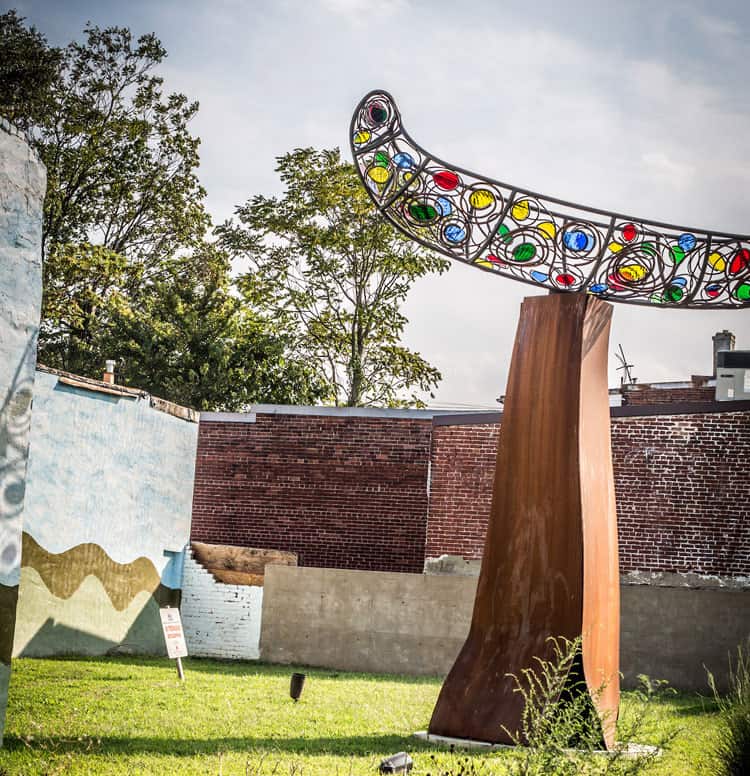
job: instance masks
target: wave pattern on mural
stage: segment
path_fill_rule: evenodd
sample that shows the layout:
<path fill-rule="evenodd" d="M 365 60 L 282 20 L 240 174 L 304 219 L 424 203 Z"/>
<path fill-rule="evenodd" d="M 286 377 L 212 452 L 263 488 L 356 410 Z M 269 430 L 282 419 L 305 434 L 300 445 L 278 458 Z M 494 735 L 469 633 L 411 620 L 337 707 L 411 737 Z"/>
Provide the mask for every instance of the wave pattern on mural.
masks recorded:
<path fill-rule="evenodd" d="M 676 226 L 592 208 L 549 197 L 480 176 L 434 157 L 413 141 L 403 127 L 399 112 L 391 95 L 381 89 L 367 94 L 357 107 L 350 126 L 350 145 L 360 176 L 379 210 L 400 230 L 423 245 L 462 262 L 530 284 L 567 292 L 585 291 L 610 301 L 675 308 L 735 308 L 750 305 L 750 238 Z"/>
<path fill-rule="evenodd" d="M 27 533 L 23 532 L 22 566 L 34 568 L 52 594 L 59 598 L 66 599 L 73 595 L 87 576 L 94 575 L 102 583 L 116 611 L 123 611 L 138 593 L 145 591 L 171 604 L 169 593 L 178 593 L 161 584 L 160 577 L 154 565 L 148 558 L 140 557 L 130 563 L 122 564 L 113 561 L 99 545 L 90 543 L 79 544 L 60 554 L 49 553 Z"/>

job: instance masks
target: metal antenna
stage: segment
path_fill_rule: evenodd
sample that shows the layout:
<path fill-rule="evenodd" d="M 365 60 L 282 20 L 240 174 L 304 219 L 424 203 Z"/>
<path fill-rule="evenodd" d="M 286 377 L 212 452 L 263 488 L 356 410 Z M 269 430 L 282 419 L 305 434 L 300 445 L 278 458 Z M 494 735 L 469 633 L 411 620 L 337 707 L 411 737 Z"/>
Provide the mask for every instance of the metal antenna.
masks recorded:
<path fill-rule="evenodd" d="M 634 378 L 631 372 L 631 368 L 635 365 L 628 363 L 621 344 L 618 344 L 619 352 L 615 354 L 621 365 L 616 368 L 618 370 L 623 370 L 623 374 L 621 376 L 621 385 L 635 384 L 638 378 Z"/>

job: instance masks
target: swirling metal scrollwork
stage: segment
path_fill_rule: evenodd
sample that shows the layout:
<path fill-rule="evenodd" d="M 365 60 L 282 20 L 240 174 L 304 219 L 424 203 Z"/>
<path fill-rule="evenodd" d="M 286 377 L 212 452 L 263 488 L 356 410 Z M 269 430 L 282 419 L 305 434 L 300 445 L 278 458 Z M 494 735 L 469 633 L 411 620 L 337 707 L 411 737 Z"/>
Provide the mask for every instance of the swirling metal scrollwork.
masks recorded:
<path fill-rule="evenodd" d="M 560 291 L 584 291 L 614 302 L 682 308 L 738 308 L 750 305 L 750 238 L 682 227 L 591 208 L 535 193 L 483 177 L 436 158 L 415 143 L 402 126 L 401 116 L 391 95 L 381 90 L 366 94 L 355 111 L 350 128 L 351 147 L 359 175 L 379 210 L 400 230 L 419 243 L 465 263 L 530 284 Z"/>

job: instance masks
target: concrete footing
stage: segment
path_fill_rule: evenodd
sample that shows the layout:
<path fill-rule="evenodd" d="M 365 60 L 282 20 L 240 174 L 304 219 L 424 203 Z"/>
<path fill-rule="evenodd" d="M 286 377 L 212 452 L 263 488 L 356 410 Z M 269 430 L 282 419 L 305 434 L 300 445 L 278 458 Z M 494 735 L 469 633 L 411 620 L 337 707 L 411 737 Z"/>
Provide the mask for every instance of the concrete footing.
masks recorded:
<path fill-rule="evenodd" d="M 485 751 L 508 750 L 522 748 L 515 746 L 468 739 L 464 739 L 430 734 L 426 731 L 416 731 L 413 736 L 419 740 L 454 749 L 463 749 Z M 647 757 L 661 757 L 662 751 L 658 747 L 644 744 L 628 743 L 630 744 L 617 744 L 613 751 L 601 750 L 594 750 L 593 754 L 612 757 L 618 755 L 626 759 L 637 759 Z M 583 750 L 570 750 L 570 752 L 579 751 L 583 754 Z"/>

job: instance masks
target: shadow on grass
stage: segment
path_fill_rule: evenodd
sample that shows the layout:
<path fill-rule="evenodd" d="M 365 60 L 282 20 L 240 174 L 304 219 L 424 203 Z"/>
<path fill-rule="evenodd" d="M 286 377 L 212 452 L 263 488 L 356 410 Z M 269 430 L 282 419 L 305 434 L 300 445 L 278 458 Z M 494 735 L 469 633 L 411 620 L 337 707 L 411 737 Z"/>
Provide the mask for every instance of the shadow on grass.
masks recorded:
<path fill-rule="evenodd" d="M 35 750 L 58 754 L 68 753 L 105 755 L 156 754 L 167 756 L 189 756 L 213 754 L 220 752 L 240 752 L 272 755 L 277 754 L 350 756 L 360 756 L 390 754 L 405 749 L 417 750 L 434 748 L 431 744 L 417 740 L 411 736 L 388 735 L 382 736 L 362 736 L 346 738 L 315 738 L 295 737 L 291 738 L 219 737 L 207 739 L 178 739 L 150 737 L 86 737 L 80 740 L 60 737 L 42 737 L 30 741 L 13 735 L 5 735 L 4 749 L 8 751 Z"/>
<path fill-rule="evenodd" d="M 272 664 L 256 660 L 219 660 L 212 658 L 190 657 L 183 659 L 183 665 L 186 672 L 232 676 L 264 675 L 275 676 L 285 676 L 297 671 L 301 671 L 318 678 L 337 679 L 344 681 L 360 678 L 370 681 L 386 680 L 391 681 L 401 681 L 414 684 L 428 684 L 443 681 L 439 676 L 414 676 L 399 674 L 379 674 L 355 672 L 313 666 Z M 102 665 L 119 665 L 128 667 L 166 669 L 175 672 L 175 662 L 165 657 L 143 656 L 137 655 L 94 656 L 86 657 L 62 655 L 45 658 L 25 658 L 31 660 L 47 660 L 59 663 L 94 663 Z"/>

